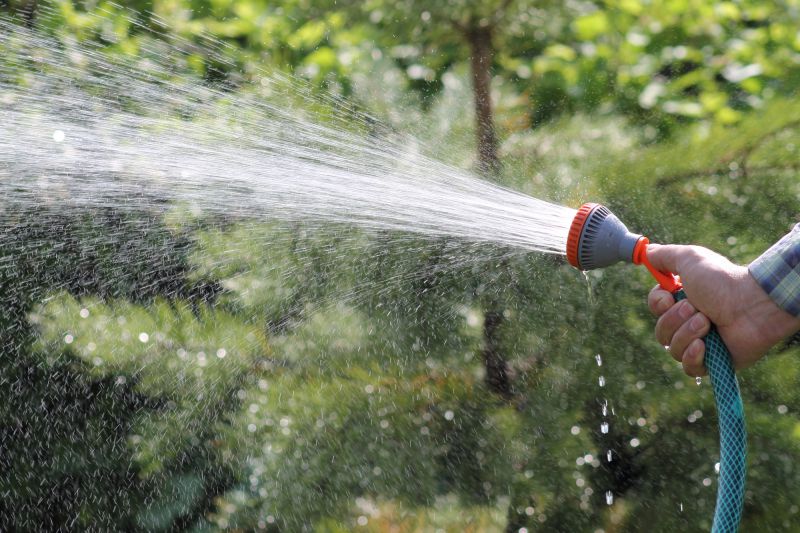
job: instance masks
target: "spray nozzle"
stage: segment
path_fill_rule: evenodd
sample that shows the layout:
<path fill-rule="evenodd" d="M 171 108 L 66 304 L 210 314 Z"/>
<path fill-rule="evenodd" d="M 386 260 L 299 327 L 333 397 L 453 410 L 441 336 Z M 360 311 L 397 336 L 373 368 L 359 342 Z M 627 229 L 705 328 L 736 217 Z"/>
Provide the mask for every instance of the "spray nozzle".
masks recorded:
<path fill-rule="evenodd" d="M 674 274 L 657 270 L 652 266 L 647 258 L 647 245 L 649 241 L 646 237 L 632 233 L 626 227 L 607 207 L 594 203 L 585 203 L 578 211 L 570 227 L 567 243 L 567 259 L 572 266 L 582 270 L 589 270 L 607 267 L 621 261 L 636 264 L 644 264 L 664 289 L 674 292 L 681 288 L 680 281 Z"/>

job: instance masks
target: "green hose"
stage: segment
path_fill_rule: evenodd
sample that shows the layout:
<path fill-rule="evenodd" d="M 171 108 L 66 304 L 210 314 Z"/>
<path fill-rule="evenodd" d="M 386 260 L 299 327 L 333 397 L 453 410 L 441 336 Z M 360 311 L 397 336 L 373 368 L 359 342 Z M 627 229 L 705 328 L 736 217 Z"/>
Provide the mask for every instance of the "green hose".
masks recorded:
<path fill-rule="evenodd" d="M 720 468 L 716 507 L 711 533 L 729 533 L 738 531 L 741 519 L 744 499 L 747 445 L 742 401 L 730 354 L 715 327 L 713 325 L 705 340 L 705 364 L 711 380 L 719 421 L 720 447 Z M 680 290 L 673 294 L 676 300 L 686 299 L 684 291 Z"/>

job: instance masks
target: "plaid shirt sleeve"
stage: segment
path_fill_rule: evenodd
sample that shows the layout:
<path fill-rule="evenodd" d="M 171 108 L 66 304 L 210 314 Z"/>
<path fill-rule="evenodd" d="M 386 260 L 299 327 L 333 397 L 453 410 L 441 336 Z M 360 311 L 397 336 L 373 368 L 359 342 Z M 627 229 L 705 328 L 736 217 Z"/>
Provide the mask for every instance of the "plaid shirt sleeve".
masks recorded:
<path fill-rule="evenodd" d="M 754 278 L 779 307 L 796 317 L 800 317 L 800 223 L 790 232 L 749 265 L 749 271 Z"/>

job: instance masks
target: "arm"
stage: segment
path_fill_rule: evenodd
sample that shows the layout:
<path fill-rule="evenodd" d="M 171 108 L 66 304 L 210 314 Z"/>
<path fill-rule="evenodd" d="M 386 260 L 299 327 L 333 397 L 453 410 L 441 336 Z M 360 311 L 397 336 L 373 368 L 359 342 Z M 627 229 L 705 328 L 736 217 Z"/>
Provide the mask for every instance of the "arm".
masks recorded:
<path fill-rule="evenodd" d="M 730 351 L 737 369 L 751 366 L 775 344 L 800 330 L 800 225 L 747 267 L 735 265 L 722 256 L 702 247 L 674 245 L 648 247 L 648 257 L 656 268 L 680 274 L 688 300 L 676 304 L 671 294 L 657 287 L 652 290 L 648 299 L 650 310 L 659 317 L 656 327 L 656 337 L 683 366 L 686 373 L 692 376 L 705 375 L 703 360 L 705 348 L 702 338 L 708 333 L 710 321 L 714 323 Z"/>

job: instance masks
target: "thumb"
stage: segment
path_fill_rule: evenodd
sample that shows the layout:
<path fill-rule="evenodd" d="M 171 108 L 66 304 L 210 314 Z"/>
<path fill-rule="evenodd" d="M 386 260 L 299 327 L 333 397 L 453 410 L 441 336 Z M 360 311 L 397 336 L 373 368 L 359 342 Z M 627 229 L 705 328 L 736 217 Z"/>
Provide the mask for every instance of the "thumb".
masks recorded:
<path fill-rule="evenodd" d="M 649 244 L 647 247 L 647 257 L 653 267 L 659 270 L 673 273 L 680 275 L 680 270 L 681 258 L 687 247 L 680 245 L 669 245 Z"/>

